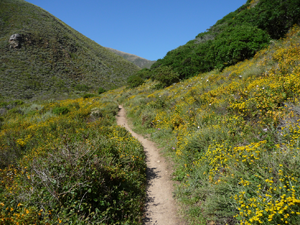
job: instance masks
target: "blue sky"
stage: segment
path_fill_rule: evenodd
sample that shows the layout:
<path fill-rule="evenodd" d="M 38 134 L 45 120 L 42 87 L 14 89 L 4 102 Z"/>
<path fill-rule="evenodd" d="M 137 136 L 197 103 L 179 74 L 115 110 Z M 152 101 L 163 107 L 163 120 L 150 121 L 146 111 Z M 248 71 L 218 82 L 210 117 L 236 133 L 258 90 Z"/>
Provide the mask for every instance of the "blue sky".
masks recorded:
<path fill-rule="evenodd" d="M 204 31 L 214 24 L 218 20 L 246 3 L 246 0 L 185 0 L 91 0 L 25 0 L 44 9 L 84 35 L 103 46 L 113 48 L 125 52 L 137 55 L 150 60 L 156 60 L 165 56 L 167 52 L 178 47 L 195 38 L 196 35 Z"/>

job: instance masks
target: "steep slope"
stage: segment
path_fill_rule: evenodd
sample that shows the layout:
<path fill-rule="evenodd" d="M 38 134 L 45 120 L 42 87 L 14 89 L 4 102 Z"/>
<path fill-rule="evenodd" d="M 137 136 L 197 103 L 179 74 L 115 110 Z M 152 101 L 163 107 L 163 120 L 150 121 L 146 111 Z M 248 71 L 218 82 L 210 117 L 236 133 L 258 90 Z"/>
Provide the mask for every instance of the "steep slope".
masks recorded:
<path fill-rule="evenodd" d="M 216 69 L 223 69 L 228 66 L 233 65 L 240 61 L 253 57 L 257 51 L 267 46 L 271 39 L 277 39 L 282 38 L 291 27 L 295 24 L 299 24 L 300 20 L 300 11 L 299 0 L 248 0 L 245 4 L 235 11 L 229 14 L 219 21 L 205 32 L 198 34 L 194 39 L 179 47 L 173 50 L 168 52 L 164 58 L 156 61 L 151 68 L 152 70 L 162 66 L 171 67 L 172 70 L 177 73 L 180 79 L 185 79 L 196 75 L 200 72 L 207 72 Z"/>
<path fill-rule="evenodd" d="M 153 63 L 157 62 L 155 61 L 148 60 L 138 56 L 132 54 L 126 53 L 121 51 L 106 47 L 109 50 L 120 56 L 129 61 L 133 63 L 139 67 L 142 68 L 147 68 L 149 69 Z"/>
<path fill-rule="evenodd" d="M 138 67 L 94 42 L 70 27 L 44 10 L 22 0 L 1 0 L 0 7 L 0 94 L 4 96 L 12 96 L 18 98 L 31 98 L 35 96 L 46 95 L 54 93 L 69 92 L 76 89 L 95 89 L 101 87 L 108 89 L 122 86 L 125 82 L 127 77 L 140 69 Z"/>
<path fill-rule="evenodd" d="M 269 47 L 258 52 L 251 60 L 247 60 L 228 67 L 222 71 L 216 70 L 198 75 L 160 90 L 156 89 L 157 82 L 149 81 L 137 88 L 114 90 L 106 94 L 110 96 L 117 95 L 116 99 L 123 104 L 135 127 L 134 131 L 148 135 L 172 156 L 176 170 L 173 177 L 181 183 L 177 186 L 176 196 L 184 204 L 184 208 L 191 224 L 216 224 L 220 225 L 251 224 L 299 224 L 300 204 L 300 69 L 300 26 L 294 26 L 284 39 L 273 41 Z"/>

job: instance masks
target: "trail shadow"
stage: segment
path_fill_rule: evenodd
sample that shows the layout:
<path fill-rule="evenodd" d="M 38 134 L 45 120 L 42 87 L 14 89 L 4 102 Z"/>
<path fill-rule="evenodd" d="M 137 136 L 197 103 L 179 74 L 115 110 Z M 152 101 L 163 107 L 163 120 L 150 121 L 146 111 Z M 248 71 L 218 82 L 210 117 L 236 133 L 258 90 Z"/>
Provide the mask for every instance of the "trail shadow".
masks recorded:
<path fill-rule="evenodd" d="M 148 168 L 147 166 L 146 171 L 147 180 L 148 186 L 149 184 L 153 179 L 160 178 L 159 173 L 160 172 L 156 171 L 155 172 L 156 168 Z"/>
<path fill-rule="evenodd" d="M 158 221 L 151 221 L 151 216 L 148 212 L 147 214 L 148 210 L 146 209 L 148 209 L 150 204 L 153 206 L 157 206 L 160 204 L 152 204 L 155 202 L 155 198 L 154 197 L 150 197 L 148 193 L 147 193 L 145 205 L 145 212 L 146 214 L 144 219 L 143 220 L 143 224 L 150 224 L 149 222 L 151 222 L 151 224 L 152 225 L 158 225 L 157 222 Z M 146 169 L 147 183 L 148 188 L 149 186 L 153 180 L 161 177 L 159 174 L 159 172 L 156 167 L 151 168 L 147 167 Z"/>

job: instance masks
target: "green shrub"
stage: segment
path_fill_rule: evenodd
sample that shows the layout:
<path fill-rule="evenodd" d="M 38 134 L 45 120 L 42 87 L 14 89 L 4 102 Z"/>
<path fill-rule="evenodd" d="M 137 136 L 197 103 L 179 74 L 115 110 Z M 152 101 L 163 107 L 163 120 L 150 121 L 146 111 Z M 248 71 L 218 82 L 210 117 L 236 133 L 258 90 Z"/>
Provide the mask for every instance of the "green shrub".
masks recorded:
<path fill-rule="evenodd" d="M 88 94 L 84 94 L 83 97 L 84 99 L 91 98 L 97 96 L 95 94 L 87 93 Z"/>
<path fill-rule="evenodd" d="M 3 125 L 4 119 L 3 117 L 0 117 L 0 130 L 2 126 Z"/>
<path fill-rule="evenodd" d="M 80 91 L 84 91 L 85 92 L 89 91 L 90 87 L 84 84 L 77 84 L 75 87 L 76 90 Z"/>
<path fill-rule="evenodd" d="M 247 25 L 241 25 L 243 26 L 229 27 L 226 29 L 218 36 L 216 38 L 211 47 L 209 52 L 210 56 L 213 56 L 212 60 L 217 68 L 222 69 L 226 66 L 232 65 L 240 61 L 242 61 L 251 57 L 259 50 L 267 46 L 270 40 L 269 35 L 264 31 L 256 27 Z"/>
<path fill-rule="evenodd" d="M 139 86 L 143 84 L 144 82 L 145 84 L 145 80 L 137 75 L 134 75 L 130 76 L 127 80 L 127 84 L 130 88 L 134 88 Z"/>
<path fill-rule="evenodd" d="M 98 93 L 99 95 L 106 92 L 107 91 L 103 88 L 101 86 L 98 90 Z"/>
<path fill-rule="evenodd" d="M 70 112 L 70 110 L 66 107 L 57 107 L 53 109 L 52 112 L 57 115 L 64 115 Z"/>
<path fill-rule="evenodd" d="M 152 78 L 151 77 L 151 71 L 149 69 L 145 68 L 141 70 L 140 70 L 134 74 L 140 77 L 145 80 L 146 79 Z"/>
<path fill-rule="evenodd" d="M 13 101 L 13 104 L 16 105 L 23 105 L 24 103 L 24 101 L 20 100 L 17 100 Z"/>
<path fill-rule="evenodd" d="M 156 68 L 153 72 L 153 78 L 161 83 L 156 87 L 160 88 L 163 88 L 171 85 L 171 84 L 179 82 L 179 75 L 176 71 L 175 73 L 170 66 L 163 66 Z"/>
<path fill-rule="evenodd" d="M 7 102 L 0 102 L 0 107 L 5 107 L 9 104 Z"/>

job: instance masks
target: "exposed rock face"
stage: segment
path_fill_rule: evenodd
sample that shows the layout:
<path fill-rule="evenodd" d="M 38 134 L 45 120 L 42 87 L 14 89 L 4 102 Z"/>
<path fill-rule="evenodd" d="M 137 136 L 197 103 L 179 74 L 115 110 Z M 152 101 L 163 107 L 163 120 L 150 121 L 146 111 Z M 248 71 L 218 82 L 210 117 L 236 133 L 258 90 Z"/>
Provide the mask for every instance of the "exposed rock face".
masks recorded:
<path fill-rule="evenodd" d="M 10 48 L 19 48 L 21 47 L 22 35 L 20 34 L 15 34 L 11 35 L 11 36 L 9 40 Z"/>

